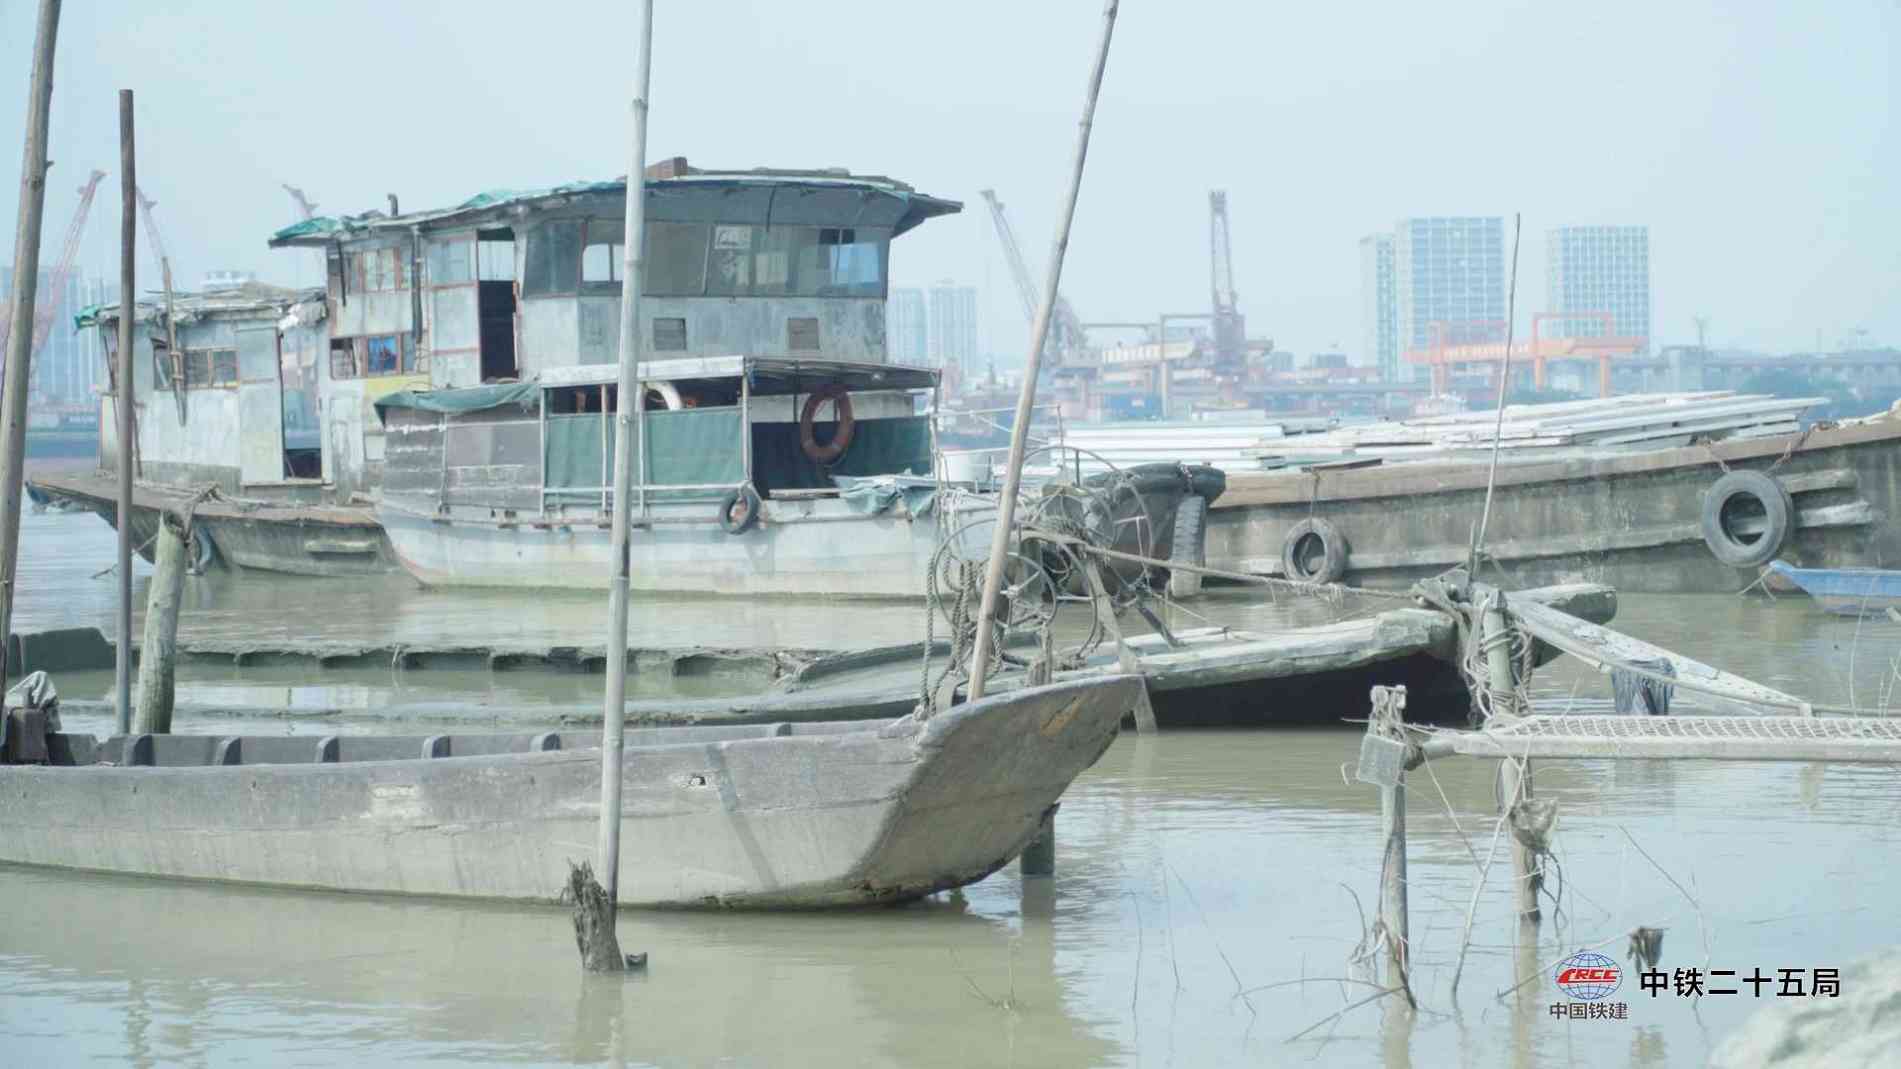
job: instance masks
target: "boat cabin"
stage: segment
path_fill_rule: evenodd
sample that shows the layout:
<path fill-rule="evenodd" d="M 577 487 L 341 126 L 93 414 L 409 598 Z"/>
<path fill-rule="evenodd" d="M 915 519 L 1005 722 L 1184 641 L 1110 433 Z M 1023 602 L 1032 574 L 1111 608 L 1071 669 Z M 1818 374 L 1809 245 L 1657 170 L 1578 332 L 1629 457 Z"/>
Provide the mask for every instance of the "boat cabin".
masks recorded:
<path fill-rule="evenodd" d="M 273 234 L 271 246 L 322 249 L 326 262 L 329 350 L 326 371 L 339 385 L 324 415 L 340 450 L 362 448 L 332 465 L 369 488 L 381 484 L 388 447 L 376 403 L 395 393 L 527 382 L 552 383 L 551 374 L 592 374 L 611 382 L 618 346 L 626 181 L 620 179 L 535 189 L 487 191 L 450 208 L 401 214 L 392 196 L 390 212 L 311 219 Z M 883 364 L 890 241 L 928 219 L 962 210 L 959 203 L 920 194 L 903 182 L 842 171 L 708 171 L 675 157 L 647 169 L 646 241 L 640 330 L 646 355 L 661 361 L 731 356 Z"/>
<path fill-rule="evenodd" d="M 657 359 L 640 365 L 643 392 L 634 477 L 641 510 L 714 522 L 735 522 L 729 509 L 746 495 L 781 501 L 837 498 L 851 490 L 851 476 L 931 477 L 934 452 L 932 419 L 921 412 L 939 383 L 936 370 L 903 365 L 762 356 Z M 378 402 L 388 446 L 383 505 L 413 514 L 539 524 L 605 523 L 611 507 L 618 367 L 596 364 L 544 369 L 534 381 L 394 394 Z M 714 499 L 727 500 L 727 509 L 708 506 Z"/>
<path fill-rule="evenodd" d="M 136 469 L 141 480 L 197 488 L 215 484 L 222 492 L 315 499 L 330 472 L 318 425 L 321 355 L 329 342 L 322 291 L 298 290 L 248 283 L 234 288 L 173 295 L 169 326 L 163 299 L 143 299 L 134 306 L 132 359 Z M 116 406 L 119 325 L 124 309 L 117 303 L 86 308 L 76 317 L 79 328 L 99 331 L 107 361 L 99 426 L 101 468 L 117 471 L 119 455 Z"/>

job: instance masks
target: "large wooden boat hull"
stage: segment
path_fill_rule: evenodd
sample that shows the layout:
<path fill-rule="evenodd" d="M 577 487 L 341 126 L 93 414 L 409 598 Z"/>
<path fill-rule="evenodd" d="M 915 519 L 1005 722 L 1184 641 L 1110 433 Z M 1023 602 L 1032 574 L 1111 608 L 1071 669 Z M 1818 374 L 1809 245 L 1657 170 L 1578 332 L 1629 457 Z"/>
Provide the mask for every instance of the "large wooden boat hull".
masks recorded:
<path fill-rule="evenodd" d="M 1706 545 L 1702 517 L 1705 494 L 1728 469 L 1767 472 L 1788 494 L 1794 509 L 1780 557 L 1811 568 L 1866 567 L 1901 560 L 1901 526 L 1892 521 L 1901 498 L 1901 420 L 1885 419 L 1844 426 L 1817 426 L 1804 434 L 1733 440 L 1636 452 L 1602 452 L 1501 464 L 1485 542 L 1487 581 L 1504 576 L 1512 587 L 1577 582 L 1606 583 L 1624 592 L 1733 592 L 1759 581 L 1761 568 L 1726 565 Z M 1207 554 L 1212 566 L 1259 574 L 1283 574 L 1282 549 L 1295 525 L 1312 517 L 1329 522 L 1347 542 L 1346 583 L 1391 589 L 1466 562 L 1475 526 L 1485 506 L 1488 455 L 1481 451 L 1469 459 L 1417 461 L 1229 475 L 1228 488 L 1209 513 Z"/>
<path fill-rule="evenodd" d="M 412 739 L 160 736 L 107 740 L 105 757 L 157 760 L 157 767 L 0 766 L 0 861 L 151 876 L 339 891 L 537 901 L 557 898 L 570 861 L 591 857 L 599 817 L 600 736 L 542 736 L 440 736 Z M 1136 695 L 1137 678 L 1117 677 L 1017 691 L 958 706 L 925 720 L 629 730 L 623 766 L 621 904 L 652 907 L 825 907 L 903 901 L 980 880 L 1019 854 L 1069 783 L 1105 751 Z M 446 755 L 376 760 L 389 751 Z"/>
<path fill-rule="evenodd" d="M 195 530 L 208 537 L 209 551 L 199 562 L 204 566 L 319 577 L 390 574 L 400 570 L 383 531 L 369 507 L 278 502 L 236 501 L 218 496 L 191 504 L 197 492 L 192 488 L 141 482 L 134 485 L 131 531 L 135 549 L 148 561 L 153 560 L 151 544 L 163 510 L 181 511 L 190 504 Z M 92 511 L 117 527 L 117 481 L 109 472 L 35 477 L 28 486 L 50 500 Z"/>

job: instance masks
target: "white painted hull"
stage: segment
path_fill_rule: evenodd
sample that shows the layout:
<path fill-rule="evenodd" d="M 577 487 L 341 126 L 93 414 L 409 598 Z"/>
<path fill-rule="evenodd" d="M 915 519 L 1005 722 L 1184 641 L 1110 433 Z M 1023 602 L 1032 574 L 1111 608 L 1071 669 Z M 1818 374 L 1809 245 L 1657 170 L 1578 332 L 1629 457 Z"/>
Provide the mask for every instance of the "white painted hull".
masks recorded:
<path fill-rule="evenodd" d="M 814 595 L 922 598 L 930 563 L 940 544 L 940 512 L 912 518 L 899 507 L 874 515 L 859 513 L 838 499 L 766 503 L 761 521 L 746 531 L 731 535 L 709 519 L 716 509 L 712 503 L 654 506 L 654 525 L 635 529 L 630 540 L 632 590 L 648 592 L 688 592 L 745 595 Z M 505 526 L 486 519 L 433 518 L 386 504 L 378 513 L 400 564 L 421 582 L 433 586 L 606 589 L 614 572 L 610 529 L 589 517 L 565 524 L 524 521 Z M 964 535 L 965 547 L 973 557 L 987 551 L 989 524 Z M 993 511 L 986 508 L 953 521 L 959 527 Z"/>

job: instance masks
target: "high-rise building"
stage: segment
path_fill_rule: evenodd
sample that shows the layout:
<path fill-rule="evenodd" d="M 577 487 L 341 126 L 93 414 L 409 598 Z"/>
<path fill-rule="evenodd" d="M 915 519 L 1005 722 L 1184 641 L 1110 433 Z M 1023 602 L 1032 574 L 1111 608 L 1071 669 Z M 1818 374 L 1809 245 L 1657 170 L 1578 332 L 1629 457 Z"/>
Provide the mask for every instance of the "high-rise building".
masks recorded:
<path fill-rule="evenodd" d="M 929 333 L 924 290 L 915 287 L 891 288 L 887 302 L 886 322 L 887 330 L 887 358 L 892 362 L 914 365 L 925 365 L 929 360 Z"/>
<path fill-rule="evenodd" d="M 949 280 L 938 282 L 930 291 L 929 328 L 929 363 L 941 367 L 956 367 L 967 373 L 978 371 L 977 292 L 975 287 L 957 285 Z"/>
<path fill-rule="evenodd" d="M 43 402 L 69 406 L 94 404 L 92 390 L 103 370 L 103 360 L 93 331 L 80 332 L 73 324 L 76 314 L 89 304 L 102 303 L 108 290 L 101 280 L 85 280 L 77 269 L 67 276 L 62 292 L 54 292 L 52 271 L 44 270 L 39 273 L 35 319 L 51 310 L 49 329 L 32 362 L 32 393 Z M 11 302 L 13 278 L 11 268 L 0 267 L 0 302 Z"/>
<path fill-rule="evenodd" d="M 1503 342 L 1506 335 L 1506 294 L 1502 217 L 1418 217 L 1399 220 L 1393 233 L 1397 320 L 1397 345 L 1400 353 L 1429 350 L 1440 343 L 1450 346 Z M 1424 373 L 1425 368 L 1415 366 L 1408 378 Z"/>
<path fill-rule="evenodd" d="M 1362 324 L 1362 344 L 1352 360 L 1353 366 L 1374 366 L 1383 380 L 1395 382 L 1399 377 L 1397 300 L 1393 234 L 1370 234 L 1360 240 Z"/>
<path fill-rule="evenodd" d="M 1594 337 L 1608 334 L 1618 337 L 1646 339 L 1650 336 L 1651 304 L 1647 226 L 1576 226 L 1553 228 L 1547 234 L 1546 253 L 1548 313 L 1577 313 L 1579 318 L 1557 319 L 1541 332 L 1550 337 Z"/>

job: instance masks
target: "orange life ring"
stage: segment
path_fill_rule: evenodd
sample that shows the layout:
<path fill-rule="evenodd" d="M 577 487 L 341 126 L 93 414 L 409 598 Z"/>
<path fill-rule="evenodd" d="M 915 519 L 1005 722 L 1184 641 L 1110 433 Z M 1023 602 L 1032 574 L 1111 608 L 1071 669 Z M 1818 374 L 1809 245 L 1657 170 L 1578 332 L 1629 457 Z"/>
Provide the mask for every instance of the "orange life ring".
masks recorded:
<path fill-rule="evenodd" d="M 835 383 L 822 386 L 813 391 L 804 404 L 799 423 L 801 448 L 807 457 L 817 464 L 829 464 L 841 457 L 849 447 L 855 430 L 855 420 L 848 390 L 841 385 Z M 820 445 L 814 436 L 814 421 L 820 405 L 829 400 L 834 403 L 837 425 L 830 442 Z"/>

